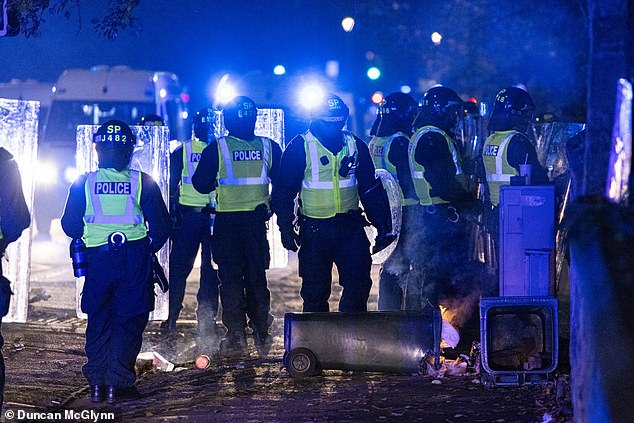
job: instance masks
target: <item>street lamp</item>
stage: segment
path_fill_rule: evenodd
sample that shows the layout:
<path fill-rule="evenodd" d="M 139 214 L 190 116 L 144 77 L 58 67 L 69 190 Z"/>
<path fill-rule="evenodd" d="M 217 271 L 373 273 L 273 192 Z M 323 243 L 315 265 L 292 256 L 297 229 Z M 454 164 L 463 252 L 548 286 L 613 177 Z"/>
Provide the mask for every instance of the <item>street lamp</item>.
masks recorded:
<path fill-rule="evenodd" d="M 367 77 L 372 80 L 374 80 L 378 79 L 381 75 L 381 71 L 376 67 L 372 67 L 367 70 Z"/>
<path fill-rule="evenodd" d="M 442 36 L 441 34 L 437 32 L 433 32 L 431 35 L 431 39 L 432 41 L 435 45 L 439 45 L 440 44 L 442 40 Z"/>
<path fill-rule="evenodd" d="M 342 27 L 345 32 L 351 32 L 353 29 L 355 24 L 355 20 L 351 17 L 345 17 L 342 21 L 341 23 Z"/>

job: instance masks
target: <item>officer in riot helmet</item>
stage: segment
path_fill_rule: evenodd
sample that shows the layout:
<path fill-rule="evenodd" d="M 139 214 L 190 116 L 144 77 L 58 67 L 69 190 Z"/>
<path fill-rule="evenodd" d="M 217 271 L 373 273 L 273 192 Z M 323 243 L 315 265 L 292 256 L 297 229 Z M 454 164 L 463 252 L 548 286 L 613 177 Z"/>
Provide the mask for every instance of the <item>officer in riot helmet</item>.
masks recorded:
<path fill-rule="evenodd" d="M 454 128 L 463 111 L 463 102 L 453 90 L 442 86 L 437 86 L 428 90 L 420 103 L 419 111 L 414 123 L 415 131 L 411 138 L 409 149 L 409 156 L 411 175 L 419 202 L 419 216 L 421 229 L 418 233 L 421 239 L 418 243 L 421 247 L 414 258 L 417 277 L 410 279 L 407 292 L 406 308 L 415 309 L 423 307 L 427 301 L 434 305 L 439 305 L 441 301 L 447 301 L 468 293 L 459 291 L 473 288 L 473 281 L 466 280 L 469 275 L 466 267 L 469 262 L 469 253 L 468 237 L 463 214 L 474 205 L 474 200 L 464 186 L 460 150 L 455 139 Z"/>
<path fill-rule="evenodd" d="M 0 178 L 1 182 L 0 187 L 0 319 L 8 314 L 10 301 L 12 293 L 9 280 L 3 276 L 2 267 L 2 258 L 9 244 L 18 240 L 22 233 L 30 224 L 30 214 L 24 196 L 20 174 L 16 161 L 8 151 L 0 146 Z M 4 397 L 5 369 L 4 358 L 0 353 L 0 409 L 2 406 Z M 4 343 L 4 339 L 0 333 L 0 349 Z"/>
<path fill-rule="evenodd" d="M 270 295 L 265 272 L 268 267 L 270 259 L 267 235 L 267 222 L 271 216 L 269 201 L 270 186 L 277 183 L 281 148 L 275 141 L 254 134 L 257 112 L 256 104 L 249 97 L 237 96 L 221 110 L 228 135 L 210 142 L 208 147 L 204 149 L 192 180 L 194 188 L 202 193 L 216 192 L 216 212 L 211 243 L 220 281 L 220 298 L 222 306 L 222 322 L 228 331 L 220 345 L 221 352 L 243 352 L 247 345 L 246 335 L 247 317 L 249 326 L 253 329 L 254 344 L 258 349 L 270 346 L 271 340 L 269 329 L 273 319 L 270 313 Z"/>
<path fill-rule="evenodd" d="M 415 224 L 413 219 L 418 201 L 409 168 L 408 153 L 409 138 L 412 134 L 412 124 L 417 111 L 418 103 L 408 94 L 398 92 L 387 95 L 378 108 L 377 116 L 370 133 L 373 136 L 369 144 L 369 149 L 375 168 L 388 170 L 398 183 L 401 191 L 403 217 L 400 236 L 397 247 L 389 258 L 383 263 L 380 274 L 378 306 L 379 310 L 401 310 L 403 298 L 402 283 L 406 280 L 411 266 L 410 251 L 413 247 L 410 234 Z"/>
<path fill-rule="evenodd" d="M 498 207 L 500 186 L 510 184 L 510 177 L 520 175 L 520 164 L 526 164 L 531 165 L 531 185 L 542 185 L 550 182 L 546 171 L 539 162 L 535 148 L 527 135 L 533 116 L 535 106 L 528 92 L 518 87 L 507 87 L 498 92 L 488 127 L 490 134 L 484 145 L 483 152 L 483 158 L 488 190 L 488 196 L 491 206 Z"/>
<path fill-rule="evenodd" d="M 272 199 L 273 209 L 276 213 L 284 247 L 289 250 L 298 251 L 299 273 L 302 278 L 301 296 L 303 300 L 303 312 L 329 311 L 328 301 L 331 293 L 332 267 L 335 263 L 339 273 L 339 282 L 343 289 L 338 310 L 347 312 L 365 311 L 372 282 L 370 276 L 371 262 L 370 245 L 364 230 L 366 222 L 358 203 L 362 202 L 365 215 L 378 231 L 375 247 L 376 252 L 392 243 L 390 211 L 386 193 L 380 181 L 375 178 L 375 170 L 366 143 L 344 129 L 349 113 L 348 107 L 337 95 L 329 94 L 311 110 L 310 130 L 294 138 L 283 153 L 279 182 L 273 186 Z M 297 198 L 300 206 L 297 215 L 294 205 Z M 298 224 L 300 233 L 295 232 Z"/>
<path fill-rule="evenodd" d="M 203 150 L 214 138 L 215 109 L 203 107 L 193 118 L 193 136 L 170 155 L 170 213 L 174 222 L 174 228 L 171 235 L 170 272 L 169 318 L 162 325 L 163 329 L 173 330 L 183 305 L 187 277 L 191 273 L 199 248 L 201 253 L 200 281 L 197 296 L 197 307 L 196 312 L 199 334 L 207 336 L 214 327 L 219 304 L 218 289 L 219 282 L 217 273 L 212 264 L 210 220 L 214 208 L 215 192 L 204 194 L 197 191 L 192 185 L 192 177 L 197 167 Z"/>
<path fill-rule="evenodd" d="M 129 126 L 119 120 L 110 120 L 100 126 L 93 138 L 99 162 L 98 170 L 80 176 L 71 186 L 61 222 L 63 230 L 68 236 L 85 244 L 85 282 L 82 294 L 81 307 L 88 317 L 86 332 L 86 349 L 87 362 L 83 368 L 83 373 L 91 387 L 91 399 L 95 402 L 106 400 L 110 402 L 135 399 L 140 396 L 134 385 L 136 378 L 134 364 L 141 347 L 143 331 L 148 321 L 149 313 L 154 307 L 154 293 L 152 279 L 152 255 L 162 247 L 170 234 L 172 223 L 158 186 L 148 174 L 128 168 L 137 141 Z"/>
<path fill-rule="evenodd" d="M 148 114 L 144 116 L 140 119 L 139 125 L 142 126 L 163 126 L 166 124 L 165 123 L 162 117 L 158 115 L 154 114 Z"/>

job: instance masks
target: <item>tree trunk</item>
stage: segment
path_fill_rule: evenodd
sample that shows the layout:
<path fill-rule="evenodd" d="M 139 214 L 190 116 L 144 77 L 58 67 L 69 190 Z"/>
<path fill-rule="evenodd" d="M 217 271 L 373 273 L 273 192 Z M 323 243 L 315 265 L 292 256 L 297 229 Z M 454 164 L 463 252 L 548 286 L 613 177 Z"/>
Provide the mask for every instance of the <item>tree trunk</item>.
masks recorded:
<path fill-rule="evenodd" d="M 612 127 L 614 118 L 616 86 L 618 78 L 630 77 L 627 73 L 626 47 L 629 30 L 627 26 L 628 14 L 628 0 L 588 0 L 590 60 L 588 68 L 587 127 L 587 140 L 586 138 L 584 177 L 579 192 L 583 195 L 601 195 L 605 193 Z"/>
<path fill-rule="evenodd" d="M 634 422 L 634 411 L 631 407 L 630 393 L 634 390 L 634 297 L 634 262 L 630 259 L 634 240 L 634 216 L 630 210 L 613 204 L 589 203 L 577 202 L 575 211 L 569 216 L 571 269 L 570 273 L 571 297 L 571 336 L 570 351 L 572 382 L 572 393 L 575 422 Z M 600 197 L 605 195 L 608 164 L 614 118 L 617 79 L 632 77 L 632 31 L 634 8 L 627 0 L 588 0 L 590 60 L 588 71 L 588 101 L 587 124 L 583 171 L 577 190 L 583 196 Z"/>

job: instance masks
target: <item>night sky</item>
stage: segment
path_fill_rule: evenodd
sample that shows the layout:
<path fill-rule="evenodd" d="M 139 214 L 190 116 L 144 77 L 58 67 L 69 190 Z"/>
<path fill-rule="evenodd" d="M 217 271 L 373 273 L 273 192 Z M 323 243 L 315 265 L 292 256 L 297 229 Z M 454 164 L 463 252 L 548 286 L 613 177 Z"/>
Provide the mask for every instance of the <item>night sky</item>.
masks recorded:
<path fill-rule="evenodd" d="M 96 2 L 82 2 L 82 25 L 80 29 L 75 15 L 68 19 L 46 13 L 41 35 L 29 38 L 19 37 L 0 39 L 0 52 L 3 58 L 0 68 L 0 81 L 30 78 L 53 82 L 66 68 L 91 66 L 99 64 L 117 65 L 124 64 L 134 68 L 177 72 L 183 84 L 189 86 L 193 105 L 204 103 L 203 93 L 207 82 L 212 76 L 223 71 L 242 73 L 260 69 L 271 73 L 274 66 L 280 63 L 285 65 L 288 73 L 311 67 L 322 70 L 326 60 L 335 59 L 340 53 L 344 35 L 340 23 L 345 14 L 330 6 L 339 2 L 319 2 L 322 7 L 288 7 L 287 4 L 303 2 L 271 2 L 237 1 L 225 2 L 190 0 L 175 1 L 165 0 L 142 1 L 136 12 L 143 24 L 139 34 L 123 32 L 113 41 L 99 37 L 94 31 L 89 20 L 106 9 L 89 5 Z"/>
<path fill-rule="evenodd" d="M 90 19 L 105 15 L 107 2 L 81 1 L 81 25 L 74 10 L 70 19 L 45 13 L 40 35 L 28 39 L 23 36 L 0 39 L 0 82 L 30 78 L 52 82 L 67 68 L 98 65 L 127 65 L 134 68 L 175 72 L 191 94 L 191 105 L 194 110 L 207 105 L 209 87 L 226 71 L 248 78 L 252 86 L 273 78 L 272 69 L 277 63 L 286 66 L 287 74 L 276 81 L 289 80 L 307 72 L 323 73 L 327 60 L 340 61 L 340 77 L 334 83 L 335 90 L 350 91 L 367 100 L 374 91 L 394 92 L 403 84 L 411 85 L 417 100 L 432 83 L 442 83 L 453 88 L 466 99 L 472 96 L 491 100 L 499 88 L 517 83 L 526 84 L 540 109 L 550 109 L 582 117 L 585 105 L 584 58 L 587 33 L 579 0 L 537 0 L 532 8 L 509 2 L 486 0 L 417 0 L 388 2 L 376 0 L 295 0 L 263 2 L 250 0 L 215 1 L 211 0 L 142 0 L 135 13 L 143 26 L 134 33 L 124 31 L 113 41 L 97 36 Z M 384 75 L 377 81 L 368 81 L 364 71 L 371 65 L 380 66 Z M 341 20 L 346 16 L 356 17 L 358 23 L 350 34 L 341 29 Z M 428 37 L 435 29 L 443 33 L 443 43 L 436 48 Z M 249 95 L 248 82 L 240 94 Z"/>

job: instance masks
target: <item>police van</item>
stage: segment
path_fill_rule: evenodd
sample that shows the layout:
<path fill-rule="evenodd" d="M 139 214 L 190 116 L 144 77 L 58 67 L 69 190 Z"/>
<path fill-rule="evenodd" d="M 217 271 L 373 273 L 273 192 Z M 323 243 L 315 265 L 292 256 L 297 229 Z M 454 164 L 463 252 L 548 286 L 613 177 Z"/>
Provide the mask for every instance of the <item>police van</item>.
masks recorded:
<path fill-rule="evenodd" d="M 34 212 L 39 234 L 49 234 L 51 220 L 61 215 L 69 186 L 79 174 L 75 166 L 76 134 L 78 125 L 98 125 L 113 118 L 135 126 L 147 114 L 159 114 L 169 127 L 171 139 L 186 140 L 191 130 L 189 125 L 187 104 L 189 97 L 184 93 L 176 74 L 132 69 L 126 66 L 96 66 L 89 69 L 66 69 L 51 88 L 51 98 L 49 110 L 39 118 L 44 122 L 38 148 L 38 176 L 36 184 Z"/>

